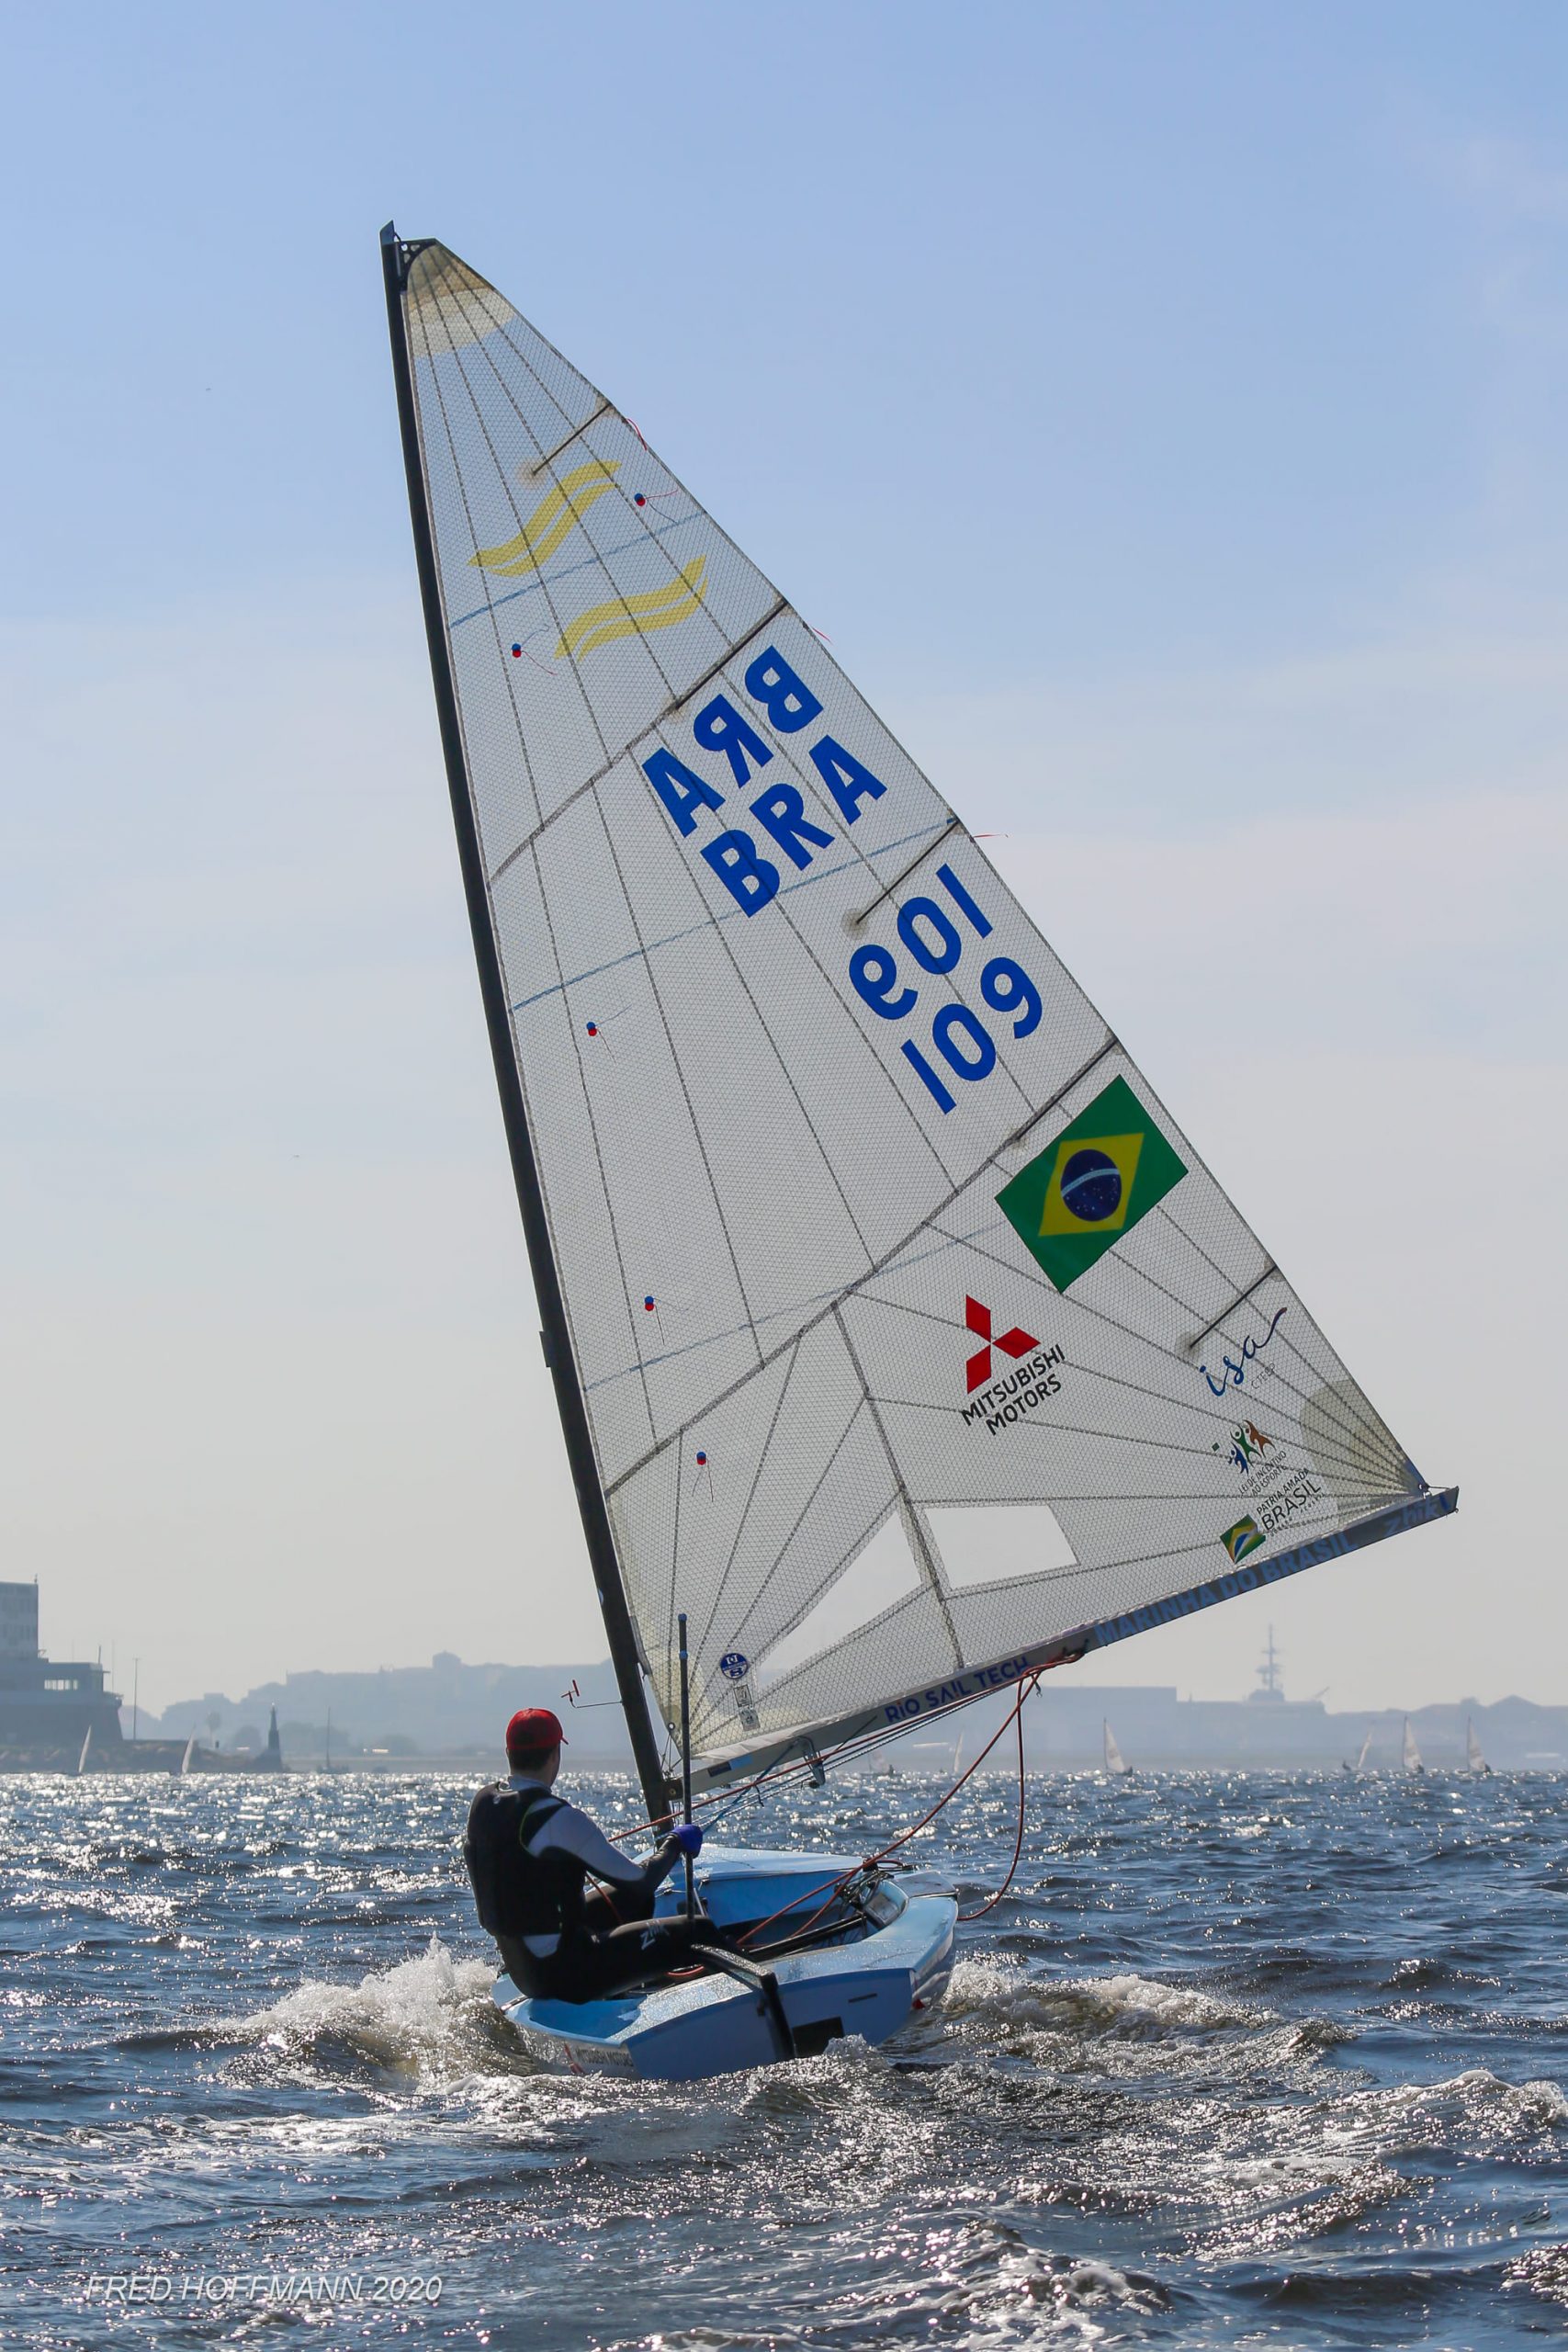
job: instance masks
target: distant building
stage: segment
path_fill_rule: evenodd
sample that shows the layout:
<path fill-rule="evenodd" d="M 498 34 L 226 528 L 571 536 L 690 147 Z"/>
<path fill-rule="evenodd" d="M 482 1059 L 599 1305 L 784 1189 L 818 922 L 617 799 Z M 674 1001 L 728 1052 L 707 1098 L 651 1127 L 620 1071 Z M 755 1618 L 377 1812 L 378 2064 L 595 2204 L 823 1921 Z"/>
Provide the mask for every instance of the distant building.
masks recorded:
<path fill-rule="evenodd" d="M 118 1695 L 108 1690 L 101 1663 L 51 1661 L 38 1647 L 39 1600 L 37 1583 L 0 1582 L 0 1770 L 75 1769 L 86 1742 L 90 1750 L 118 1751 L 121 1745 Z"/>

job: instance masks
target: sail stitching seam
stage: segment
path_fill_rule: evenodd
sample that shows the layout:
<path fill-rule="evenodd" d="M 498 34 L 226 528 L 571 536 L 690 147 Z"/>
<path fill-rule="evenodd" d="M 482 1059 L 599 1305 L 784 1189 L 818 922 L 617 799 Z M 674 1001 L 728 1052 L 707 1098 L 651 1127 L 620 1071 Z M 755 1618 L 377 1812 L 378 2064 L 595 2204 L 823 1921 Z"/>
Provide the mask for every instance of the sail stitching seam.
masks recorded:
<path fill-rule="evenodd" d="M 850 1415 L 819 1475 L 774 1555 L 774 1566 L 787 1555 L 851 1438 L 867 1401 L 863 1392 L 856 1399 Z M 759 1592 L 753 1595 L 736 1622 L 736 1637 L 742 1640 L 761 1596 Z"/>
<path fill-rule="evenodd" d="M 906 1539 L 910 1541 L 952 1644 L 954 1667 L 963 1669 L 963 1651 L 953 1619 L 948 1598 L 942 1589 L 927 1533 L 888 1435 L 853 1340 L 845 1323 L 840 1306 L 833 1309 L 833 1317 L 866 1401 L 880 1442 L 886 1456 L 895 1483 L 896 1495 L 903 1507 Z"/>
<path fill-rule="evenodd" d="M 1141 1336 L 1132 1325 L 1124 1323 L 1103 1309 L 1092 1306 L 1084 1299 L 1074 1302 L 1078 1312 L 1091 1317 L 1129 1338 L 1136 1340 Z M 964 1244 L 1003 1270 L 1016 1273 L 1017 1270 L 1010 1259 L 1005 1259 L 997 1252 L 986 1247 L 976 1237 L 985 1228 L 977 1228 L 976 1234 L 963 1238 Z M 1143 1268 L 1133 1266 L 1130 1259 L 1122 1261 L 1135 1272 L 1142 1273 L 1164 1297 L 1183 1312 L 1194 1312 L 1190 1303 L 1154 1280 Z M 1294 1386 L 1282 1370 L 1278 1376 L 1299 1405 L 1307 1402 L 1308 1391 Z M 1211 1414 L 1213 1407 L 1204 1403 L 1202 1399 L 1194 1396 L 1190 1408 L 1201 1414 Z M 1375 1435 L 1373 1430 L 1346 1432 L 1342 1428 L 1334 1433 L 1353 1440 L 1356 1434 Z M 1186 1408 L 1186 1400 L 1170 1391 L 1168 1400 Z M 1304 1359 L 1298 1359 L 1311 1376 L 1316 1377 L 1315 1367 L 1306 1364 Z M 1343 1458 L 1352 1466 L 1356 1466 L 1350 1454 L 1347 1453 Z M 1152 1390 L 1145 1393 L 1155 1396 L 1165 1396 L 1167 1392 Z M 1224 1417 L 1234 1419 L 1234 1409 Z M 890 1306 L 897 1302 L 886 1301 Z M 1214 1419 L 1221 1418 L 1215 1413 Z"/>
<path fill-rule="evenodd" d="M 492 436 L 480 407 L 478 394 L 464 362 L 448 334 L 449 350 L 458 379 L 468 398 L 479 433 L 489 453 L 491 462 L 519 531 L 525 527 L 525 519 L 496 449 Z M 523 430 L 536 447 L 539 447 L 538 436 L 532 429 L 480 340 L 477 339 L 469 347 L 480 353 Z M 570 674 L 590 725 L 600 745 L 601 752 L 608 758 L 609 751 L 598 717 L 577 664 L 570 665 Z M 562 625 L 548 579 L 541 571 L 538 582 L 552 623 L 558 631 Z M 509 685 L 506 695 L 513 707 L 514 724 L 521 741 L 522 735 L 521 718 L 516 716 L 515 702 Z M 492 610 L 491 621 L 499 662 L 502 646 L 499 628 Z M 473 553 L 477 556 L 479 551 L 478 536 L 469 517 L 470 536 L 473 539 Z M 614 591 L 615 582 L 607 569 L 601 563 L 606 581 Z M 551 477 L 557 488 L 560 486 L 551 469 Z M 536 372 L 530 368 L 529 371 L 539 381 Z M 543 800 L 538 804 L 542 817 Z M 465 496 L 465 513 L 468 509 Z M 563 421 L 566 413 L 562 408 Z"/>
<path fill-rule="evenodd" d="M 631 1293 L 620 1229 L 592 1098 L 583 1064 L 582 1049 L 574 1023 L 567 1022 L 577 1068 L 579 1083 L 616 1258 L 622 1305 L 626 1320 L 627 1336 L 636 1347 L 630 1302 Z M 557 970 L 561 969 L 555 922 L 535 858 L 540 908 Z M 647 1370 L 638 1358 L 637 1368 L 650 1441 L 657 1440 L 658 1425 L 651 1400 Z M 521 1079 L 524 1065 L 513 1022 L 513 1044 Z M 550 1204 L 546 1193 L 547 1216 Z"/>
<path fill-rule="evenodd" d="M 671 696 L 674 693 L 673 684 L 655 649 L 650 645 L 645 633 L 639 630 L 637 634 L 639 642 L 646 656 L 663 684 L 666 696 Z M 503 398 L 511 404 L 526 429 L 526 424 L 510 390 L 491 355 L 483 350 L 483 343 L 479 342 L 475 346 L 479 350 L 496 380 Z M 710 606 L 707 594 L 704 589 L 694 589 L 691 592 L 695 597 L 696 603 L 712 627 L 722 640 L 727 639 L 728 633 Z M 624 601 L 624 594 L 609 570 L 607 561 L 595 548 L 594 553 L 611 593 L 611 598 Z M 758 577 L 761 577 L 757 569 L 738 548 L 735 552 L 750 571 Z M 599 736 L 602 747 L 607 753 L 608 748 L 595 715 L 594 722 L 595 731 Z M 599 396 L 604 404 L 604 409 L 618 415 L 619 411 L 614 411 L 613 405 L 602 392 Z M 660 553 L 669 561 L 668 551 L 663 548 L 661 539 L 655 537 L 653 543 L 659 546 Z M 503 338 L 513 351 L 517 348 L 502 329 Z M 705 510 L 701 508 L 701 502 L 694 501 L 694 504 L 698 506 L 699 510 L 705 514 Z M 671 574 L 675 575 L 676 568 L 671 561 Z M 585 687 L 583 693 L 585 703 L 589 700 Z M 552 605 L 552 619 L 557 619 Z M 771 587 L 772 583 L 764 581 L 764 585 Z M 586 423 L 590 424 L 596 420 L 590 418 Z M 536 372 L 530 368 L 530 373 L 535 373 L 537 381 Z M 564 364 L 570 368 L 570 362 L 564 362 Z M 589 390 L 597 390 L 590 384 Z M 777 596 L 778 591 L 774 590 L 773 594 Z M 586 384 L 588 379 L 581 379 Z M 530 435 L 531 439 L 537 437 Z M 525 360 L 525 367 L 529 364 Z M 575 671 L 576 665 L 574 661 L 573 667 Z M 587 430 L 586 424 L 582 429 Z M 590 535 L 590 545 L 592 539 Z M 520 351 L 518 355 L 522 358 Z"/>
<path fill-rule="evenodd" d="M 767 1462 L 771 1446 L 801 1354 L 801 1344 L 798 1339 L 792 1344 L 766 1434 L 758 1451 L 757 1463 L 731 1545 L 706 1618 L 695 1643 L 698 1656 L 704 1655 L 723 1602 Z"/>
<path fill-rule="evenodd" d="M 792 610 L 782 597 L 752 629 L 734 642 L 730 649 L 678 702 L 668 704 L 646 727 L 627 739 L 619 752 L 613 755 L 547 814 L 541 813 L 534 831 L 502 861 L 490 879 L 498 880 L 513 862 L 580 799 L 600 784 L 650 735 L 661 729 L 682 702 L 692 699 L 783 612 Z"/>
<path fill-rule="evenodd" d="M 1052 1112 L 1119 1042 L 1110 1034 L 1104 1045 L 1066 1080 L 1051 1098 L 1007 1137 L 940 1202 L 925 1211 L 919 1219 L 882 1258 L 851 1285 L 829 1295 L 821 1311 L 779 1342 L 773 1355 L 807 1335 L 890 1266 L 923 1233 L 935 1227 L 936 1222 L 961 1194 L 1031 1129 Z M 669 1438 L 617 1476 L 607 1491 L 618 1491 L 673 1440 Z M 758 1365 L 717 1393 L 703 1409 L 709 1413 L 717 1409 L 762 1367 Z M 950 1237 L 943 1235 L 943 1248 L 953 1246 Z M 773 1360 L 772 1353 L 762 1359 L 764 1363 Z"/>
<path fill-rule="evenodd" d="M 447 456 L 470 539 L 477 548 L 478 538 L 457 452 L 457 442 L 423 311 L 420 325 Z M 469 800 L 473 808 L 476 835 L 483 844 L 482 820 L 477 794 L 473 791 L 468 752 L 468 722 L 460 695 L 455 695 L 465 752 L 465 773 L 469 778 Z M 536 819 L 543 806 L 526 744 L 513 711 L 513 724 L 527 785 L 535 804 Z M 415 407 L 420 427 L 422 460 L 425 468 L 425 496 L 434 514 L 434 502 L 431 494 L 422 406 L 415 381 Z M 436 563 L 437 593 L 446 614 L 446 592 L 444 570 L 438 555 Z M 496 632 L 497 654 L 501 642 Z"/>

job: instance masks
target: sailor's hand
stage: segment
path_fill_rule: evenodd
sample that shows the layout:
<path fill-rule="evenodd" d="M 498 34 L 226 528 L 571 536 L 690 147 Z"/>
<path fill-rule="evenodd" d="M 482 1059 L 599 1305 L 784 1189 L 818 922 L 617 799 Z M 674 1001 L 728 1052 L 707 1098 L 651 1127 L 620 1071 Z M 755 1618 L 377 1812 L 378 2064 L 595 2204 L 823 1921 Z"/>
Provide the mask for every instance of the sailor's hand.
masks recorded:
<path fill-rule="evenodd" d="M 694 1823 L 677 1825 L 671 1832 L 667 1843 L 686 1859 L 694 1860 L 701 1851 L 704 1837 L 703 1827 Z"/>

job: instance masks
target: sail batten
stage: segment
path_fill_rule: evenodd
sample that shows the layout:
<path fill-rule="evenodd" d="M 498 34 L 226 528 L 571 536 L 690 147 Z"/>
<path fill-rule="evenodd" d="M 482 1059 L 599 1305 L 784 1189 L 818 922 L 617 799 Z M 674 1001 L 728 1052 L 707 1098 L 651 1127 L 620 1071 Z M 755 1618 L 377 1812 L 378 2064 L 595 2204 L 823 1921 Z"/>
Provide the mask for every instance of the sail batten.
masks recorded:
<path fill-rule="evenodd" d="M 693 1743 L 698 1777 L 968 1691 L 1289 1573 L 1452 1507 L 1432 1496 L 1279 1269 L 950 806 L 877 718 L 784 595 L 726 536 L 622 413 L 479 276 L 434 243 L 411 248 L 401 296 L 433 555 L 488 928 L 593 1465 L 634 1633 L 665 1724 L 676 1720 L 676 1618 L 688 1617 Z"/>

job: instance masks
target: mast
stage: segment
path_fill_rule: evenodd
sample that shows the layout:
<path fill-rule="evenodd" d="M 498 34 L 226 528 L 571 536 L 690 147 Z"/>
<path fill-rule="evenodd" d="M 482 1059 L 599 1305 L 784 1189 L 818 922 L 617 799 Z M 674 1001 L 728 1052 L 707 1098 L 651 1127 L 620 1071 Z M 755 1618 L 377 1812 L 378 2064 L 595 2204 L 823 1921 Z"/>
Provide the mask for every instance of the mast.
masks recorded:
<path fill-rule="evenodd" d="M 510 1156 L 542 1322 L 541 1339 L 549 1368 L 621 1702 L 650 1822 L 669 1816 L 671 1800 L 643 1689 L 640 1660 L 597 1467 L 513 1050 L 507 1002 L 492 929 L 441 600 L 402 303 L 408 263 L 417 247 L 405 246 L 389 221 L 380 234 L 400 432 L 434 688 L 470 927 Z"/>

